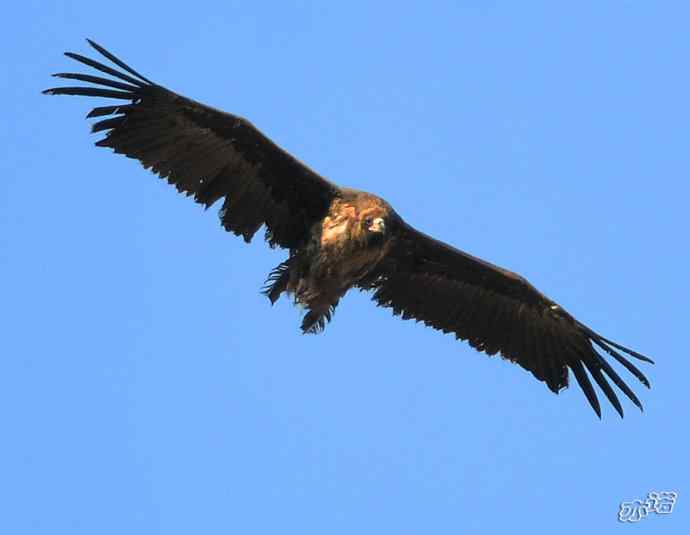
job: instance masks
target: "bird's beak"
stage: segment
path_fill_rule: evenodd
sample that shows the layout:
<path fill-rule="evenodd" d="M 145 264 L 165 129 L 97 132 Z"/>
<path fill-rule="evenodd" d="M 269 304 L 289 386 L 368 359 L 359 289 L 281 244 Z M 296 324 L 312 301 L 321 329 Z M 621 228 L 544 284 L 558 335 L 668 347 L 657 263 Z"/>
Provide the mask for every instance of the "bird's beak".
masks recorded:
<path fill-rule="evenodd" d="M 384 218 L 378 217 L 373 220 L 371 225 L 369 228 L 370 231 L 380 233 L 384 233 L 386 229 Z"/>

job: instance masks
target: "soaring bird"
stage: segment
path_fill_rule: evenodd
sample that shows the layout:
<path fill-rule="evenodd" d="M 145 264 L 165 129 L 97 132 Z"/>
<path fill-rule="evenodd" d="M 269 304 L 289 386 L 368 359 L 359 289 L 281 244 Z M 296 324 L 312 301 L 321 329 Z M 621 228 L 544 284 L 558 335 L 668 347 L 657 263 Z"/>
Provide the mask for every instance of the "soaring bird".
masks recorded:
<path fill-rule="evenodd" d="M 342 296 L 352 288 L 369 291 L 376 305 L 390 308 L 394 315 L 417 321 L 466 341 L 477 350 L 518 363 L 556 394 L 568 385 L 571 371 L 596 414 L 601 418 L 600 404 L 590 376 L 622 418 L 623 409 L 609 379 L 642 411 L 641 402 L 602 355 L 615 359 L 648 388 L 649 380 L 625 355 L 653 364 L 652 360 L 591 330 L 517 274 L 470 255 L 414 229 L 382 197 L 333 184 L 276 145 L 246 119 L 213 108 L 176 93 L 147 79 L 101 46 L 88 39 L 88 43 L 114 67 L 69 51 L 64 55 L 111 77 L 76 73 L 58 73 L 53 76 L 94 85 L 45 89 L 44 94 L 111 98 L 117 103 L 92 109 L 87 118 L 104 118 L 92 124 L 92 132 L 105 132 L 105 137 L 95 144 L 134 159 L 206 208 L 223 199 L 219 215 L 223 227 L 248 242 L 264 226 L 267 244 L 288 250 L 287 259 L 270 272 L 263 291 L 273 304 L 284 293 L 306 310 L 301 326 L 303 333 L 315 333 L 324 329 Z"/>

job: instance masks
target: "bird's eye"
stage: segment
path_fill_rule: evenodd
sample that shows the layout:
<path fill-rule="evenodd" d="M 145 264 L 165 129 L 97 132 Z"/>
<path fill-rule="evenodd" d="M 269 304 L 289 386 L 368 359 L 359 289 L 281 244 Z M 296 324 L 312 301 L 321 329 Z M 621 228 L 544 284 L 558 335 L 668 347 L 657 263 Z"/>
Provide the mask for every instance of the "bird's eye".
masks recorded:
<path fill-rule="evenodd" d="M 373 221 L 373 218 L 371 217 L 367 217 L 364 221 L 364 225 L 367 229 L 368 228 L 372 225 Z"/>

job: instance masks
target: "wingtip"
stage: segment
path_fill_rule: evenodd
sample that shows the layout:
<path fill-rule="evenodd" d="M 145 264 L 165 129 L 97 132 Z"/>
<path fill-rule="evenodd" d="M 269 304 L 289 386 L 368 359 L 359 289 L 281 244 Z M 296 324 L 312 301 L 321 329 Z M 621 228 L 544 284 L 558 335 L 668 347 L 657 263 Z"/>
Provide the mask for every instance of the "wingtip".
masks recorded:
<path fill-rule="evenodd" d="M 602 419 L 601 408 L 599 404 L 598 399 L 595 398 L 594 400 L 588 397 L 588 400 L 591 406 L 600 421 Z"/>
<path fill-rule="evenodd" d="M 632 402 L 639 408 L 641 412 L 644 412 L 643 406 L 639 399 L 635 398 L 636 399 L 632 399 Z"/>
<path fill-rule="evenodd" d="M 655 364 L 654 360 L 646 356 L 631 350 L 627 352 L 628 354 L 641 361 L 651 364 Z"/>

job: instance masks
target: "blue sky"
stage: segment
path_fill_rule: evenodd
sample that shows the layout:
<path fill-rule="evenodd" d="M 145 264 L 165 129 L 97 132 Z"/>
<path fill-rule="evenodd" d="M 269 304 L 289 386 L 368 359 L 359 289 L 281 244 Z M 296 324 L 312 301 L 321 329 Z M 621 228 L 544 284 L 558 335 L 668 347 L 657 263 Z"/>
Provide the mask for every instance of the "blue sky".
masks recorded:
<path fill-rule="evenodd" d="M 0 52 L 5 75 L 0 143 L 0 221 L 1 351 L 0 532 L 17 534 L 356 533 L 583 533 L 687 533 L 690 468 L 687 417 L 688 338 L 690 73 L 689 6 L 681 2 L 377 2 L 293 2 L 143 3 L 123 1 L 114 6 L 101 2 L 23 2 L 5 6 Z M 576 386 L 555 396 L 522 369 L 374 307 L 365 294 L 347 295 L 323 335 L 301 336 L 298 311 L 283 299 L 272 308 L 258 291 L 266 275 L 285 255 L 258 242 L 248 246 L 220 229 L 214 209 L 204 212 L 133 162 L 93 147 L 84 116 L 95 100 L 40 96 L 39 91 L 54 84 L 48 74 L 75 68 L 62 51 L 90 52 L 83 38 L 98 40 L 151 79 L 203 102 L 246 116 L 282 146 L 337 183 L 379 193 L 416 227 L 483 258 L 519 272 L 591 327 L 656 359 L 656 366 L 642 365 L 653 384 L 649 392 L 627 375 L 646 408 L 643 415 L 627 402 L 622 422 L 608 405 L 599 422 Z M 634 527 L 616 522 L 619 503 L 655 490 L 678 490 L 680 499 L 672 516 L 650 516 Z"/>

